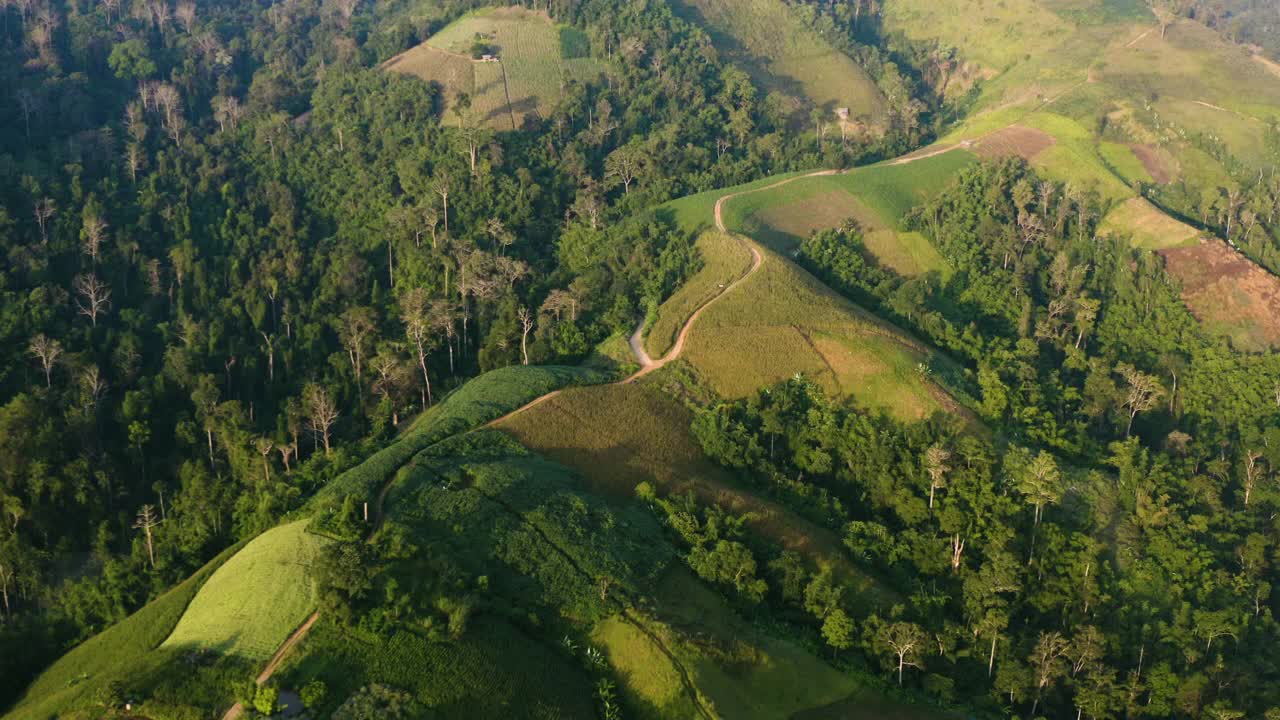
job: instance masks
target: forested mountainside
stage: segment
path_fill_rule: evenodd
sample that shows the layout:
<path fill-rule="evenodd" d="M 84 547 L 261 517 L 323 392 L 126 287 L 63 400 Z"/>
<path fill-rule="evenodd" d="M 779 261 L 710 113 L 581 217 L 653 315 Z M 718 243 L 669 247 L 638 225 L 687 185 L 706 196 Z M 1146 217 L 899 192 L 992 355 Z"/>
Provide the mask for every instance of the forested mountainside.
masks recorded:
<path fill-rule="evenodd" d="M 588 0 L 501 7 L 468 2 L 20 0 L 0 6 L 0 592 L 0 703 L 15 717 L 207 718 L 305 708 L 311 717 L 1059 717 L 1269 717 L 1280 712 L 1272 591 L 1280 538 L 1280 259 L 1280 81 L 1273 7 L 1265 3 L 1139 3 L 1126 0 L 896 1 Z"/>

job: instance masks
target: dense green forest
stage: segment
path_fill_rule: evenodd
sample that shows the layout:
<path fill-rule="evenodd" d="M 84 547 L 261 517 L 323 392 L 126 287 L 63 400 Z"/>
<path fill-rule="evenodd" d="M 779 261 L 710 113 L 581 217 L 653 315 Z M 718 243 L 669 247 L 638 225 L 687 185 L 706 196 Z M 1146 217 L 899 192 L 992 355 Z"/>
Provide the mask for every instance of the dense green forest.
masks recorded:
<path fill-rule="evenodd" d="M 321 619 L 313 640 L 332 661 L 291 667 L 306 706 L 340 717 L 647 717 L 581 627 L 610 620 L 645 634 L 673 568 L 699 577 L 750 631 L 785 639 L 880 693 L 984 717 L 1278 717 L 1280 669 L 1271 587 L 1280 557 L 1280 354 L 1240 352 L 1193 317 L 1158 255 L 1098 232 L 1111 203 L 1095 189 L 1053 181 L 1017 157 L 976 161 L 906 215 L 902 230 L 922 234 L 950 268 L 906 277 L 877 262 L 859 219 L 807 235 L 790 258 L 833 290 L 948 356 L 913 371 L 955 401 L 955 412 L 911 423 L 857 405 L 802 374 L 738 399 L 717 398 L 687 364 L 661 378 L 703 455 L 736 483 L 835 538 L 842 564 L 824 564 L 751 530 L 758 516 L 643 481 L 621 499 L 585 490 L 576 474 L 493 430 L 462 434 L 555 389 L 618 377 L 596 349 L 644 327 L 705 264 L 696 231 L 656 205 L 789 171 L 865 165 L 911 152 L 935 139 L 974 102 L 982 86 L 945 98 L 954 51 L 881 33 L 874 3 L 789 3 L 790 13 L 868 71 L 889 106 L 884 132 L 831 139 L 822 108 L 797 128 L 793 109 L 719 54 L 704 31 L 657 0 L 561 0 L 532 8 L 579 32 L 607 69 L 590 83 L 566 79 L 553 113 L 499 133 L 458 114 L 444 123 L 442 87 L 378 68 L 479 4 L 293 0 L 289 2 L 20 0 L 0 4 L 0 533 L 0 708 L 8 707 L 59 656 L 145 607 L 171 624 L 229 551 L 290 519 L 309 518 L 325 540 L 313 572 Z M 1190 139 L 1228 171 L 1221 190 L 1184 182 L 1138 188 L 1158 206 L 1224 238 L 1273 273 L 1280 269 L 1280 178 L 1242 163 L 1208 136 Z M 250 684 L 244 660 L 180 664 L 94 698 L 110 711 L 138 692 L 185 719 L 233 697 L 270 715 L 279 688 Z M 1187 16 L 1274 54 L 1273 3 L 1153 4 L 1157 21 Z M 491 370 L 582 362 L 517 380 Z M 392 509 L 358 507 L 395 478 Z M 1275 122 L 1261 130 L 1271 162 L 1280 152 Z M 746 663 L 699 635 L 718 662 Z M 417 661 L 462 671 L 410 673 Z M 685 676 L 689 707 L 709 713 Z M 504 675 L 513 659 L 541 674 Z"/>

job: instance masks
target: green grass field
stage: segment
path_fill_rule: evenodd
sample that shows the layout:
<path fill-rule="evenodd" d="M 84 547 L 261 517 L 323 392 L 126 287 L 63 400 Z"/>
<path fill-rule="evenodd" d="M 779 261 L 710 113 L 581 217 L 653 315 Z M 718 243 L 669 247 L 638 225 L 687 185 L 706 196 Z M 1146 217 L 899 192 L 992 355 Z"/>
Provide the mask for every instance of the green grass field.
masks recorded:
<path fill-rule="evenodd" d="M 569 80 L 585 81 L 597 77 L 604 67 L 583 53 L 583 37 L 551 22 L 547 14 L 514 7 L 477 9 L 448 25 L 421 45 L 391 59 L 383 66 L 392 71 L 414 75 L 442 85 L 446 108 L 454 108 L 461 93 L 472 98 L 469 112 L 476 122 L 500 130 L 519 129 L 529 115 L 547 116 L 560 97 L 564 84 Z M 472 61 L 471 50 L 478 37 L 494 49 L 498 62 Z M 459 120 L 452 112 L 446 112 L 443 121 L 456 124 Z"/>
<path fill-rule="evenodd" d="M 678 12 L 700 24 L 706 29 L 717 49 L 739 64 L 767 91 L 777 91 L 793 97 L 802 97 L 830 113 L 837 107 L 849 107 L 851 120 L 876 128 L 885 121 L 885 101 L 874 82 L 861 67 L 804 25 L 781 0 L 682 0 L 676 7 Z M 798 124 L 808 122 L 807 112 L 799 112 L 796 118 Z"/>
<path fill-rule="evenodd" d="M 316 600 L 310 567 L 326 540 L 306 531 L 307 521 L 299 520 L 270 530 L 255 539 L 222 566 L 202 587 L 163 646 L 168 648 L 205 650 L 260 661 L 267 659 L 315 608 Z"/>
<path fill-rule="evenodd" d="M 240 550 L 241 545 L 236 545 L 223 552 L 190 577 L 125 619 L 78 645 L 54 663 L 33 682 L 25 694 L 4 718 L 12 720 L 45 720 L 52 717 L 65 717 L 74 712 L 97 708 L 96 695 L 109 684 L 118 682 L 129 688 L 146 689 L 158 677 L 177 665 L 181 652 L 176 649 L 160 647 L 183 616 L 192 600 L 210 577 L 230 558 Z"/>
<path fill-rule="evenodd" d="M 744 274 L 750 267 L 752 260 L 750 253 L 742 243 L 730 236 L 710 230 L 699 236 L 697 244 L 704 266 L 659 307 L 657 315 L 645 338 L 645 348 L 652 358 L 658 358 L 665 354 L 673 344 L 680 329 L 689 316 L 699 307 L 720 293 L 723 287 Z"/>
<path fill-rule="evenodd" d="M 900 0 L 884 6 L 884 24 L 888 31 L 899 31 L 916 40 L 936 39 L 944 46 L 958 48 L 964 58 L 974 61 L 993 71 L 1001 71 L 1023 59 L 1027 54 L 1048 46 L 1068 36 L 1073 25 L 1037 2 L 1010 2 L 1006 0 L 955 0 L 941 3 L 928 0 Z"/>
<path fill-rule="evenodd" d="M 963 149 L 956 150 L 904 164 L 883 163 L 854 169 L 844 174 L 801 178 L 775 188 L 748 193 L 727 201 L 723 208 L 724 221 L 729 229 L 749 235 L 782 255 L 789 255 L 812 231 L 835 227 L 847 218 L 855 218 L 863 228 L 867 249 L 881 265 L 906 277 L 936 270 L 947 278 L 952 270 L 923 235 L 902 231 L 901 220 L 906 212 L 943 189 L 955 173 L 977 160 L 973 154 Z"/>

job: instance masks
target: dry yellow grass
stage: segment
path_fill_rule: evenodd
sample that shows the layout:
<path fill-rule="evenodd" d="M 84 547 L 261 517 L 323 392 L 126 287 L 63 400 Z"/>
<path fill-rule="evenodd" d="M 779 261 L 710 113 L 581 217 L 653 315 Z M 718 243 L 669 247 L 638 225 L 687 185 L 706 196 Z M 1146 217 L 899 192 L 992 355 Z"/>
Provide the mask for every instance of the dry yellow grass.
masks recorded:
<path fill-rule="evenodd" d="M 1099 229 L 1099 233 L 1121 236 L 1130 236 L 1133 246 L 1152 250 L 1195 245 L 1200 235 L 1198 230 L 1171 217 L 1143 198 L 1133 198 L 1118 206 L 1106 215 Z"/>

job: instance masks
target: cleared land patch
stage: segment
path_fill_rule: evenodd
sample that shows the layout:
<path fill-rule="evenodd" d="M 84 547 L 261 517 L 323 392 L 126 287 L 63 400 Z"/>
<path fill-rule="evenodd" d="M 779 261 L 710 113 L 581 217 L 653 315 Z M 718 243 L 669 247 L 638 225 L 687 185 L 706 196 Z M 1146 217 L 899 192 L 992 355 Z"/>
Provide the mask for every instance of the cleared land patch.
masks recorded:
<path fill-rule="evenodd" d="M 250 543 L 215 572 L 197 594 L 163 646 L 200 649 L 257 660 L 266 660 L 314 608 L 316 600 L 310 569 L 319 550 L 328 541 L 306 531 L 307 520 L 299 520 L 267 531 Z"/>
<path fill-rule="evenodd" d="M 803 98 L 829 113 L 838 107 L 848 107 L 855 125 L 875 127 L 885 120 L 885 101 L 873 80 L 859 65 L 805 26 L 781 0 L 682 0 L 676 8 L 706 29 L 717 49 L 739 64 L 767 91 L 777 91 L 794 98 Z M 794 112 L 797 123 L 807 122 L 807 111 Z"/>
<path fill-rule="evenodd" d="M 676 292 L 659 307 L 657 316 L 645 339 L 645 348 L 651 357 L 658 358 L 664 355 L 673 345 L 682 326 L 695 310 L 720 293 L 726 285 L 747 272 L 752 262 L 751 254 L 741 242 L 723 233 L 708 230 L 699 237 L 697 243 L 703 262 L 703 267 Z"/>
<path fill-rule="evenodd" d="M 1256 265 L 1222 241 L 1214 239 L 1191 246 L 1162 250 L 1168 272 L 1182 283 L 1184 300 L 1193 314 L 1211 331 L 1227 336 L 1239 350 L 1260 351 L 1280 346 L 1280 279 Z"/>
<path fill-rule="evenodd" d="M 578 36 L 557 25 L 544 13 L 530 11 L 518 6 L 480 10 L 468 14 L 449 25 L 421 45 L 390 59 L 383 65 L 384 69 L 416 76 L 442 86 L 445 111 L 442 121 L 454 124 L 460 120 L 451 111 L 464 93 L 471 98 L 471 107 L 467 110 L 477 122 L 499 130 L 520 129 L 528 116 L 547 117 L 560 96 L 567 80 L 589 80 L 601 72 L 602 64 L 582 54 Z M 473 46 L 478 40 L 490 50 L 491 60 L 472 59 Z"/>
<path fill-rule="evenodd" d="M 1200 235 L 1198 230 L 1171 217 L 1143 198 L 1133 198 L 1118 206 L 1107 214 L 1098 230 L 1101 234 L 1130 235 L 1133 246 L 1154 250 L 1195 245 Z"/>
<path fill-rule="evenodd" d="M 1160 150 L 1149 145 L 1139 144 L 1130 144 L 1130 148 L 1154 182 L 1161 184 L 1168 184 L 1176 178 L 1176 172 L 1172 160 L 1168 155 Z"/>

